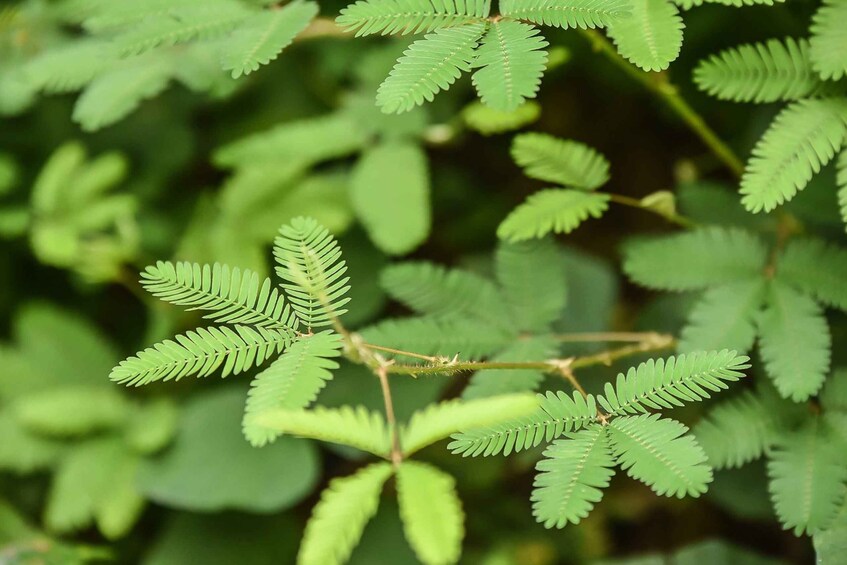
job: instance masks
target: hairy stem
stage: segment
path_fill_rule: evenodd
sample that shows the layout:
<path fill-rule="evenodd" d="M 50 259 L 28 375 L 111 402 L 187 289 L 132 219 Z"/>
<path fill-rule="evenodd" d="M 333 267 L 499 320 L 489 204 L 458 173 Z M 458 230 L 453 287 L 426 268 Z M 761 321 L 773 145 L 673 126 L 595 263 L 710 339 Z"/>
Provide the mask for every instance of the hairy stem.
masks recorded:
<path fill-rule="evenodd" d="M 402 452 L 399 440 L 399 432 L 394 411 L 393 402 L 388 377 L 387 364 L 381 364 L 375 371 L 379 379 L 380 383 L 385 407 L 386 419 L 390 429 L 391 437 L 391 460 L 395 468 L 399 466 L 403 459 Z"/>
<path fill-rule="evenodd" d="M 590 41 L 594 50 L 600 52 L 632 78 L 653 93 L 689 127 L 704 143 L 719 160 L 737 177 L 741 176 L 744 170 L 744 164 L 729 146 L 711 129 L 699 113 L 691 107 L 679 93 L 677 87 L 670 83 L 665 74 L 652 74 L 641 71 L 622 58 L 614 47 L 602 34 L 595 30 L 581 30 L 582 34 Z"/>

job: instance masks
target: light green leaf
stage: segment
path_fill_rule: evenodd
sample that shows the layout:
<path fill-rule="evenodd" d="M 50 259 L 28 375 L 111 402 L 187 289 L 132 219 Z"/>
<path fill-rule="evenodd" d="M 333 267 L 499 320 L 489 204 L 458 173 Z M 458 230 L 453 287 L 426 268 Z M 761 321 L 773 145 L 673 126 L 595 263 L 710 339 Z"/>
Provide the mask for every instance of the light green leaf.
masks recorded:
<path fill-rule="evenodd" d="M 730 283 L 709 289 L 695 305 L 681 334 L 678 350 L 683 353 L 687 352 L 732 349 L 743 352 L 749 352 L 754 345 L 756 334 L 755 318 L 762 304 L 765 278 Z"/>
<path fill-rule="evenodd" d="M 642 69 L 648 71 L 659 71 L 667 69 L 680 53 L 683 37 L 683 23 L 676 6 L 667 0 L 633 0 L 630 7 L 631 16 L 608 23 L 608 33 L 622 56 Z"/>
<path fill-rule="evenodd" d="M 464 515 L 456 492 L 453 478 L 434 467 L 427 464 L 404 460 L 397 472 L 397 487 L 400 512 L 406 537 L 420 560 L 427 565 L 438 565 L 458 562 L 461 552 L 461 543 L 464 536 Z"/>
<path fill-rule="evenodd" d="M 390 255 L 401 255 L 410 252 L 426 240 L 430 231 L 430 187 L 428 165 L 426 155 L 416 144 L 395 142 L 378 146 L 364 153 L 353 170 L 350 187 L 350 196 L 353 209 L 377 247 Z"/>
<path fill-rule="evenodd" d="M 847 30 L 847 3 L 843 0 L 824 0 L 823 4 L 813 16 L 810 28 L 811 36 L 810 42 L 811 46 L 810 54 L 814 68 L 825 80 L 837 80 L 847 74 Z"/>
<path fill-rule="evenodd" d="M 535 133 L 526 133 L 515 136 L 511 149 L 512 156 L 516 163 L 523 168 L 526 175 L 532 178 L 586 190 L 593 190 L 605 184 L 609 178 L 609 163 L 604 156 L 592 148 L 577 141 L 560 139 L 547 134 Z"/>
<path fill-rule="evenodd" d="M 509 215 L 498 227 L 497 234 L 500 239 L 513 242 L 542 237 L 550 233 L 570 233 L 589 217 L 598 218 L 608 209 L 609 196 L 601 193 L 593 193 L 570 189 L 547 189 L 535 193 L 513 211 Z"/>

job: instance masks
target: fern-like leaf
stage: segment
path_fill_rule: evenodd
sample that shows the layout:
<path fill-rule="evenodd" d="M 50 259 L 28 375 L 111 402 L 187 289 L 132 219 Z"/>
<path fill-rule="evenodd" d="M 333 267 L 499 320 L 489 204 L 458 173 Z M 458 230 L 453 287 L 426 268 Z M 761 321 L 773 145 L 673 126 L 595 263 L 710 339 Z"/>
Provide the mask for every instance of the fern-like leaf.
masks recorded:
<path fill-rule="evenodd" d="M 824 0 L 823 4 L 814 15 L 810 29 L 811 35 L 811 54 L 812 63 L 816 71 L 826 80 L 837 80 L 847 74 L 847 19 L 847 3 L 843 0 Z"/>
<path fill-rule="evenodd" d="M 683 353 L 727 349 L 732 349 L 743 352 L 749 352 L 754 345 L 756 334 L 755 320 L 762 302 L 765 283 L 764 279 L 752 279 L 719 286 L 707 290 L 695 305 L 681 334 L 678 350 Z"/>
<path fill-rule="evenodd" d="M 793 103 L 779 113 L 769 128 L 754 148 L 741 182 L 742 202 L 750 212 L 769 211 L 794 197 L 798 191 L 802 190 L 816 173 L 833 158 L 842 145 L 847 134 L 847 98 L 826 98 L 814 100 L 803 100 Z"/>
<path fill-rule="evenodd" d="M 24 68 L 28 81 L 36 88 L 51 93 L 73 92 L 82 88 L 115 63 L 116 57 L 107 42 L 97 39 L 92 39 L 63 44 L 61 48 L 48 50 L 29 61 Z"/>
<path fill-rule="evenodd" d="M 286 282 L 282 284 L 297 315 L 307 327 L 312 328 L 331 325 L 334 319 L 346 312 L 342 307 L 350 300 L 345 295 L 349 289 L 349 277 L 344 276 L 347 269 L 346 264 L 341 258 L 341 250 L 337 242 L 328 231 L 311 218 L 297 217 L 280 229 L 280 235 L 274 240 L 274 256 L 277 263 L 276 274 Z"/>
<path fill-rule="evenodd" d="M 428 464 L 404 460 L 397 471 L 397 488 L 400 513 L 406 537 L 420 561 L 427 565 L 444 565 L 458 562 L 461 552 L 461 542 L 464 535 L 464 515 L 460 501 L 455 490 L 455 482 L 451 476 Z"/>
<path fill-rule="evenodd" d="M 67 386 L 26 395 L 15 403 L 13 409 L 17 419 L 26 429 L 46 436 L 61 437 L 81 436 L 118 428 L 125 424 L 133 407 L 124 396 L 113 387 L 89 386 Z"/>
<path fill-rule="evenodd" d="M 221 46 L 222 54 L 222 65 L 224 70 L 231 71 L 232 78 L 237 78 L 255 71 L 277 58 L 281 51 L 293 42 L 295 37 L 306 28 L 318 12 L 318 5 L 313 2 L 296 0 L 280 9 L 265 11 L 243 20 Z"/>
<path fill-rule="evenodd" d="M 766 300 L 766 307 L 759 317 L 760 352 L 767 371 L 782 396 L 797 401 L 806 400 L 820 389 L 829 371 L 832 344 L 829 328 L 821 307 L 809 296 L 802 294 L 783 284 L 773 282 Z"/>
<path fill-rule="evenodd" d="M 380 413 L 370 411 L 362 406 L 352 407 L 346 406 L 336 409 L 317 406 L 311 410 L 292 410 L 280 409 L 257 413 L 255 417 L 255 425 L 264 430 L 272 431 L 277 434 L 286 434 L 344 445 L 372 453 L 378 456 L 387 458 L 390 451 L 390 440 L 389 431 L 384 419 Z"/>
<path fill-rule="evenodd" d="M 178 380 L 185 376 L 193 374 L 199 377 L 209 376 L 223 365 L 221 375 L 238 374 L 262 363 L 285 348 L 292 336 L 286 331 L 236 325 L 232 329 L 226 326 L 203 328 L 177 336 L 172 340 L 165 340 L 126 359 L 113 369 L 110 375 L 110 380 L 127 385 L 138 386 L 161 380 Z"/>
<path fill-rule="evenodd" d="M 540 407 L 532 414 L 525 417 L 506 421 L 482 428 L 463 431 L 452 436 L 454 440 L 448 446 L 452 453 L 467 456 L 487 456 L 502 453 L 506 455 L 535 447 L 543 441 L 549 442 L 565 433 L 580 429 L 595 421 L 597 417 L 597 408 L 595 398 L 591 395 L 584 397 L 575 392 L 570 396 L 561 391 L 557 393 L 549 392 L 540 396 Z"/>
<path fill-rule="evenodd" d="M 94 131 L 119 121 L 136 109 L 143 101 L 159 94 L 168 86 L 173 72 L 172 62 L 169 58 L 149 56 L 134 58 L 99 75 L 89 84 L 78 98 L 73 111 L 73 119 L 86 131 Z"/>
<path fill-rule="evenodd" d="M 741 280 L 760 277 L 767 261 L 767 248 L 759 238 L 741 229 L 707 228 L 662 238 L 634 240 L 624 248 L 624 270 L 633 281 L 648 288 L 677 291 L 694 290 Z"/>
<path fill-rule="evenodd" d="M 626 0 L 503 0 L 500 5 L 502 15 L 512 18 L 565 29 L 572 28 L 592 29 L 606 26 L 620 19 L 630 16 L 630 3 Z"/>
<path fill-rule="evenodd" d="M 515 136 L 511 149 L 511 154 L 516 163 L 523 168 L 526 175 L 533 178 L 585 190 L 593 190 L 606 183 L 609 178 L 609 164 L 604 156 L 589 146 L 576 141 L 559 139 L 550 135 L 538 133 L 528 133 Z"/>
<path fill-rule="evenodd" d="M 356 37 L 378 33 L 384 35 L 429 32 L 442 28 L 480 21 L 489 15 L 490 7 L 490 0 L 472 0 L 468 1 L 446 0 L 360 0 L 341 10 L 336 22 L 347 31 L 356 31 Z"/>
<path fill-rule="evenodd" d="M 477 50 L 477 58 L 473 65 L 479 69 L 472 76 L 473 83 L 483 103 L 497 110 L 508 111 L 515 110 L 529 98 L 534 98 L 538 90 L 547 60 L 547 53 L 543 50 L 548 44 L 539 34 L 538 29 L 528 24 L 511 20 L 502 20 L 491 23 Z"/>
<path fill-rule="evenodd" d="M 390 266 L 383 270 L 380 279 L 381 285 L 389 295 L 419 313 L 432 316 L 456 318 L 460 316 L 493 321 L 502 315 L 502 297 L 496 286 L 489 281 L 473 273 L 459 269 L 448 269 L 433 263 L 413 261 Z"/>
<path fill-rule="evenodd" d="M 836 516 L 847 489 L 847 467 L 843 462 L 843 452 L 839 442 L 830 434 L 828 428 L 815 417 L 801 430 L 782 439 L 772 453 L 768 464 L 769 490 L 779 519 L 785 529 L 792 529 L 797 536 L 803 533 L 814 533 L 827 527 Z"/>
<path fill-rule="evenodd" d="M 432 405 L 413 414 L 407 426 L 403 428 L 400 438 L 404 455 L 410 455 L 423 448 L 462 430 L 488 426 L 506 419 L 522 418 L 537 410 L 538 400 L 534 394 L 513 394 L 468 401 L 454 400 Z"/>
<path fill-rule="evenodd" d="M 113 38 L 113 45 L 123 55 L 137 55 L 154 49 L 160 46 L 169 46 L 194 40 L 220 37 L 234 28 L 252 13 L 242 3 L 232 0 L 214 0 L 214 2 L 178 4 L 168 10 L 164 14 L 147 17 L 133 25 L 125 28 Z"/>
<path fill-rule="evenodd" d="M 695 427 L 694 434 L 706 453 L 710 464 L 718 469 L 739 467 L 762 456 L 773 444 L 776 438 L 776 427 L 770 412 L 757 396 L 748 391 L 743 391 L 739 396 L 719 404 L 710 411 L 707 417 Z"/>
<path fill-rule="evenodd" d="M 536 331 L 540 328 L 544 328 L 559 318 L 567 300 L 567 282 L 565 270 L 559 249 L 550 238 L 512 244 L 502 243 L 498 246 L 495 257 L 495 268 L 498 281 L 503 291 L 505 302 L 511 306 L 513 323 L 522 331 Z"/>
<path fill-rule="evenodd" d="M 389 74 L 388 78 L 380 85 L 375 102 L 386 113 L 403 113 L 427 101 L 431 102 L 438 92 L 448 89 L 462 73 L 471 71 L 471 65 L 476 56 L 475 50 L 481 37 L 485 30 L 485 22 L 475 22 L 457 27 L 438 30 L 411 44 Z"/>
<path fill-rule="evenodd" d="M 248 440 L 255 446 L 261 446 L 275 439 L 279 434 L 278 430 L 265 428 L 260 422 L 264 415 L 279 410 L 297 410 L 309 406 L 314 400 L 319 392 L 332 377 L 331 370 L 338 368 L 338 363 L 331 359 L 340 356 L 342 344 L 339 335 L 327 331 L 311 336 L 297 338 L 279 358 L 255 377 L 251 384 L 246 405 L 243 423 L 243 431 Z"/>
<path fill-rule="evenodd" d="M 696 497 L 706 492 L 708 483 L 712 481 L 712 470 L 706 463 L 706 456 L 692 435 L 685 435 L 689 428 L 678 422 L 670 419 L 660 419 L 660 414 L 617 418 L 611 421 L 607 428 L 613 452 L 622 468 L 633 478 L 643 482 L 659 495 L 682 498 L 686 495 Z"/>
<path fill-rule="evenodd" d="M 676 6 L 667 0 L 633 0 L 629 17 L 608 23 L 608 33 L 614 42 L 619 53 L 625 58 L 642 69 L 648 71 L 659 71 L 667 69 L 680 53 L 683 37 L 683 23 Z"/>
<path fill-rule="evenodd" d="M 533 502 L 533 513 L 537 521 L 549 528 L 562 528 L 569 523 L 578 524 L 603 497 L 602 489 L 607 487 L 614 472 L 615 461 L 611 453 L 607 435 L 602 426 L 595 424 L 584 430 L 566 435 L 567 439 L 556 440 L 544 450 L 544 458 L 536 466 L 537 473 L 531 498 Z"/>
<path fill-rule="evenodd" d="M 649 409 L 660 410 L 682 406 L 684 402 L 696 402 L 710 397 L 709 391 L 718 392 L 727 388 L 727 382 L 735 382 L 744 376 L 743 371 L 749 367 L 749 357 L 737 355 L 735 351 L 724 350 L 717 352 L 701 352 L 655 360 L 651 359 L 628 370 L 626 374 L 618 373 L 615 386 L 606 382 L 603 395 L 597 398 L 597 402 L 610 414 L 616 415 L 635 414 Z"/>
<path fill-rule="evenodd" d="M 175 305 L 188 306 L 190 310 L 204 310 L 210 312 L 203 317 L 219 323 L 249 325 L 275 329 L 296 330 L 297 320 L 291 312 L 283 297 L 267 277 L 260 283 L 259 275 L 248 269 L 243 270 L 216 263 L 212 266 L 186 262 L 159 262 L 154 266 L 149 266 L 141 275 L 141 284 L 149 292 L 158 298 Z"/>
<path fill-rule="evenodd" d="M 808 40 L 787 38 L 783 40 L 772 39 L 764 43 L 748 44 L 729 49 L 700 62 L 694 73 L 695 81 L 700 89 L 722 100 L 760 103 L 796 100 L 814 95 L 824 89 L 824 83 L 813 69 L 809 54 Z"/>
<path fill-rule="evenodd" d="M 794 238 L 787 244 L 783 253 L 778 259 L 776 277 L 779 280 L 815 297 L 819 301 L 827 305 L 847 311 L 847 290 L 844 283 L 847 278 L 847 250 L 814 238 Z"/>
<path fill-rule="evenodd" d="M 390 464 L 382 462 L 370 465 L 351 476 L 333 479 L 323 492 L 308 521 L 297 559 L 298 565 L 340 565 L 346 561 L 359 541 L 367 524 L 377 511 L 382 488 L 385 482 L 391 475 L 392 469 Z"/>
<path fill-rule="evenodd" d="M 570 233 L 589 217 L 598 218 L 608 209 L 609 196 L 602 193 L 594 193 L 571 189 L 546 189 L 533 194 L 522 204 L 512 211 L 498 227 L 497 234 L 500 239 L 513 242 L 542 237 L 550 233 Z"/>

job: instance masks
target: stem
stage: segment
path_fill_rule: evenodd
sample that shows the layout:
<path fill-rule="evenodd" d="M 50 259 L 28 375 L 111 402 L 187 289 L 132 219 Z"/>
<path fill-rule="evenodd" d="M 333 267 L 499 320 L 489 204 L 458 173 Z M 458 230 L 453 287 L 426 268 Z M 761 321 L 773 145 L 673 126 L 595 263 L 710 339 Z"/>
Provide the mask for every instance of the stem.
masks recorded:
<path fill-rule="evenodd" d="M 664 211 L 644 204 L 642 200 L 623 195 L 611 193 L 606 193 L 610 198 L 611 201 L 623 205 L 639 209 L 659 215 L 668 221 L 676 224 L 682 227 L 690 229 L 698 226 L 696 222 L 673 211 Z"/>
<path fill-rule="evenodd" d="M 590 355 L 568 359 L 557 359 L 544 361 L 516 362 L 464 361 L 453 360 L 441 362 L 436 364 L 420 365 L 396 364 L 386 367 L 386 372 L 393 374 L 421 375 L 426 374 L 451 374 L 481 370 L 533 369 L 545 372 L 560 372 L 563 364 L 567 364 L 570 369 L 582 368 L 595 365 L 610 365 L 617 359 L 640 353 L 668 349 L 674 346 L 675 342 L 674 337 L 667 335 L 649 333 L 643 341 L 627 346 Z"/>
<path fill-rule="evenodd" d="M 388 378 L 388 365 L 382 364 L 375 371 L 380 381 L 385 408 L 386 418 L 391 434 L 391 460 L 395 468 L 398 468 L 403 458 L 399 440 L 398 430 Z"/>
<path fill-rule="evenodd" d="M 705 121 L 680 95 L 676 86 L 670 83 L 665 74 L 653 75 L 639 70 L 624 59 L 604 36 L 595 30 L 581 30 L 582 34 L 590 41 L 595 51 L 600 52 L 632 78 L 653 93 L 687 125 L 704 143 L 712 152 L 736 177 L 740 177 L 744 170 L 744 164 L 727 144 L 707 125 Z"/>
<path fill-rule="evenodd" d="M 661 335 L 654 332 L 573 332 L 575 333 L 557 334 L 553 336 L 555 340 L 563 343 L 574 342 L 641 342 Z"/>
<path fill-rule="evenodd" d="M 439 362 L 439 358 L 437 357 L 425 355 L 389 347 L 365 343 L 361 345 L 368 349 L 390 353 L 419 359 L 433 363 Z"/>

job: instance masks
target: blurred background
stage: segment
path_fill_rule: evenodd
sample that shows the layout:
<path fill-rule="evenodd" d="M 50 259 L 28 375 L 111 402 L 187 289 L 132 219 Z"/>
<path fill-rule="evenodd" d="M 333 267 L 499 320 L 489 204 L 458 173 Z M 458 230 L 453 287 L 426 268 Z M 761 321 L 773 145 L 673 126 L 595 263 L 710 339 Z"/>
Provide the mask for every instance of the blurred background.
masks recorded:
<path fill-rule="evenodd" d="M 358 38 L 329 31 L 295 42 L 274 62 L 236 80 L 209 62 L 211 48 L 202 41 L 150 51 L 79 93 L 98 73 L 80 41 L 91 33 L 80 25 L 96 2 L 32 0 L 0 3 L 0 563 L 114 560 L 123 563 L 292 563 L 305 522 L 325 483 L 362 466 L 362 454 L 290 437 L 256 450 L 241 437 L 240 420 L 248 377 L 193 379 L 129 390 L 108 381 L 111 366 L 145 346 L 198 325 L 200 317 L 155 301 L 138 284 L 138 273 L 156 260 L 218 261 L 270 274 L 270 245 L 279 226 L 295 216 L 311 215 L 338 236 L 350 268 L 352 300 L 345 322 L 353 330 L 405 310 L 386 299 L 378 284 L 379 269 L 403 256 L 489 272 L 497 226 L 514 207 L 543 184 L 526 178 L 508 155 L 513 133 L 480 132 L 473 118 L 475 98 L 467 76 L 429 105 L 399 117 L 381 115 L 372 102 L 378 86 L 410 39 Z M 499 565 L 608 562 L 645 563 L 812 563 L 811 543 L 780 529 L 769 503 L 762 465 L 720 473 L 704 499 L 657 498 L 644 486 L 619 475 L 594 513 L 577 527 L 548 531 L 533 520 L 528 496 L 541 447 L 509 458 L 455 458 L 439 443 L 421 456 L 455 475 L 467 518 L 463 562 Z M 552 56 L 537 101 L 541 112 L 522 127 L 580 141 L 601 151 L 612 164 L 608 191 L 639 198 L 663 189 L 675 191 L 680 209 L 693 216 L 716 207 L 728 216 L 742 214 L 729 172 L 655 96 L 600 53 L 579 32 L 545 29 Z M 560 240 L 567 248 L 568 302 L 560 331 L 650 330 L 677 333 L 692 299 L 653 295 L 628 284 L 619 269 L 619 247 L 629 236 L 670 231 L 673 226 L 644 211 L 616 208 Z M 780 106 L 720 103 L 695 90 L 690 71 L 699 60 L 728 46 L 775 37 L 804 36 L 816 3 L 800 0 L 787 5 L 733 9 L 708 5 L 685 13 L 685 44 L 666 76 L 740 156 L 746 156 Z M 361 157 L 379 143 L 411 145 L 425 157 L 423 184 L 431 221 L 400 251 L 372 237 L 349 198 L 351 175 Z M 394 497 L 388 493 L 353 556 L 352 563 L 416 563 L 403 536 Z M 791 212 L 822 234 L 844 237 L 834 192 L 834 171 L 828 169 L 790 204 Z M 328 407 L 356 401 L 381 411 L 380 392 L 368 371 L 345 362 L 318 401 Z M 398 419 L 437 399 L 455 396 L 468 377 L 394 380 Z M 579 375 L 588 389 L 595 389 L 635 359 Z M 248 137 L 275 128 L 283 142 L 263 153 L 262 140 Z M 79 84 L 61 83 L 61 65 L 78 65 Z M 321 0 L 320 15 L 331 19 L 344 5 L 339 1 Z M 847 326 L 834 314 L 830 323 L 837 340 Z M 685 422 L 696 421 L 702 406 L 680 413 Z M 592 351 L 585 345 L 564 354 Z"/>

